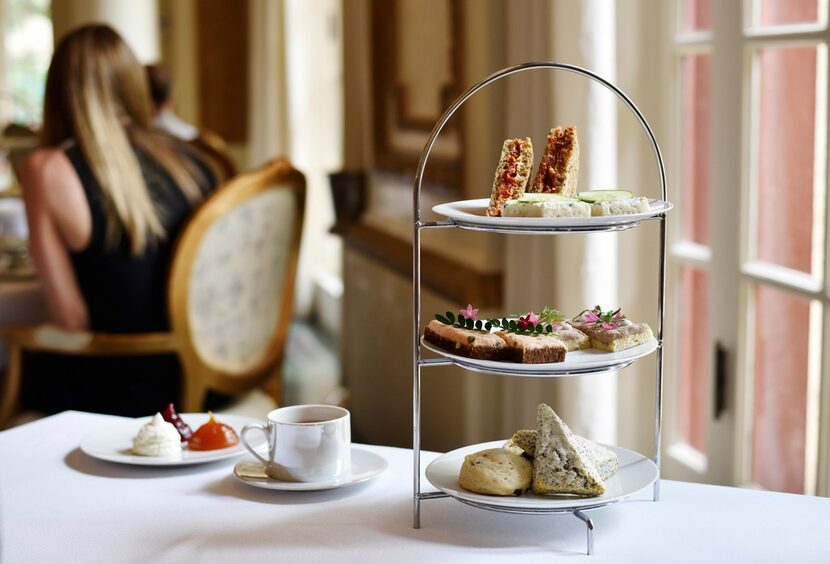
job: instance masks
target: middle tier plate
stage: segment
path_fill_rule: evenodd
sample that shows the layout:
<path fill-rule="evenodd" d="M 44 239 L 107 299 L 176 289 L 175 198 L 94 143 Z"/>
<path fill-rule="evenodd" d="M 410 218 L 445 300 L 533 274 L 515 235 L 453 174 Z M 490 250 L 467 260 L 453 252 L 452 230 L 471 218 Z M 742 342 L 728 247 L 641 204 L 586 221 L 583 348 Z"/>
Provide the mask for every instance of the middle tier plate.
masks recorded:
<path fill-rule="evenodd" d="M 617 352 L 608 352 L 596 349 L 585 349 L 577 351 L 568 352 L 564 362 L 540 364 L 525 364 L 503 361 L 494 361 L 469 358 L 453 354 L 425 340 L 422 335 L 421 344 L 427 349 L 451 360 L 456 364 L 465 368 L 476 371 L 515 376 L 544 377 L 566 376 L 591 373 L 596 373 L 623 368 L 629 365 L 637 359 L 652 353 L 657 350 L 659 343 L 655 338 L 635 347 Z"/>

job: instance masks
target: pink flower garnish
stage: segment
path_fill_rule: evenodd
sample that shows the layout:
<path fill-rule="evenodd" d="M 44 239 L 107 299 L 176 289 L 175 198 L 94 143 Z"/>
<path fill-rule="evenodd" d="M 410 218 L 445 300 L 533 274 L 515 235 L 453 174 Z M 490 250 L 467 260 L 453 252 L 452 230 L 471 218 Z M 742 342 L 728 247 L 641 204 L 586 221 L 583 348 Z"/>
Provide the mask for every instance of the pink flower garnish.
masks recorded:
<path fill-rule="evenodd" d="M 616 319 L 621 319 L 625 318 L 625 315 L 620 311 L 613 317 Z"/>
<path fill-rule="evenodd" d="M 466 319 L 470 319 L 476 322 L 476 316 L 479 310 L 480 309 L 474 309 L 471 304 L 468 304 L 467 308 L 459 310 L 460 315 Z"/>
<path fill-rule="evenodd" d="M 617 328 L 617 326 L 612 324 L 606 323 L 602 323 L 601 326 L 603 329 L 608 330 L 613 330 Z"/>
<path fill-rule="evenodd" d="M 527 321 L 531 324 L 536 325 L 539 321 L 539 317 L 533 312 L 529 312 L 529 313 L 526 317 Z"/>
<path fill-rule="evenodd" d="M 590 322 L 598 322 L 600 319 L 596 312 L 594 311 L 588 311 L 584 313 L 583 312 L 582 317 L 583 321 Z"/>

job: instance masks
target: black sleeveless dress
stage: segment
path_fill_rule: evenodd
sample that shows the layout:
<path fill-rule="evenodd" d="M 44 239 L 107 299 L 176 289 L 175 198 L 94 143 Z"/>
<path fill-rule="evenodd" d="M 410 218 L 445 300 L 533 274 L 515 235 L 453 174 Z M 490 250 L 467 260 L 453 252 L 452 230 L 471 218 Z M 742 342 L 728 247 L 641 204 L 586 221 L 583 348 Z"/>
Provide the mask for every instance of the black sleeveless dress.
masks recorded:
<path fill-rule="evenodd" d="M 156 205 L 167 234 L 165 239 L 148 244 L 141 255 L 131 255 L 128 236 L 123 236 L 117 247 L 106 244 L 106 208 L 102 190 L 77 144 L 72 144 L 65 152 L 79 176 L 91 211 L 92 234 L 89 246 L 70 255 L 77 281 L 86 304 L 92 331 L 115 333 L 137 333 L 169 330 L 167 310 L 167 277 L 176 238 L 192 210 L 191 205 L 165 170 L 149 155 L 135 149 L 145 182 Z M 128 416 L 148 415 L 163 409 L 168 402 L 176 401 L 179 394 L 181 368 L 175 355 L 162 355 L 127 357 L 75 357 L 63 355 L 38 354 L 25 357 L 22 397 L 24 408 L 51 413 L 71 409 Z M 203 160 L 182 143 L 181 152 L 202 172 L 201 190 L 206 194 L 215 187 L 215 175 Z"/>

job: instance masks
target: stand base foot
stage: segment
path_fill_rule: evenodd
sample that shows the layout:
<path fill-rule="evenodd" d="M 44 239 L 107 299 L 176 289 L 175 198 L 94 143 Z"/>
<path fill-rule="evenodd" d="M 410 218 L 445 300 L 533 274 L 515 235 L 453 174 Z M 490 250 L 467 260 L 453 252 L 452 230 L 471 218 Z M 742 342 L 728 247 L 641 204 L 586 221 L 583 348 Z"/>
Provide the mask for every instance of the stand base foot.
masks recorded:
<path fill-rule="evenodd" d="M 594 552 L 594 546 L 593 535 L 594 525 L 592 519 L 591 519 L 581 511 L 577 510 L 573 512 L 573 515 L 582 521 L 586 524 L 587 538 L 587 546 L 586 551 L 587 555 L 592 555 Z"/>

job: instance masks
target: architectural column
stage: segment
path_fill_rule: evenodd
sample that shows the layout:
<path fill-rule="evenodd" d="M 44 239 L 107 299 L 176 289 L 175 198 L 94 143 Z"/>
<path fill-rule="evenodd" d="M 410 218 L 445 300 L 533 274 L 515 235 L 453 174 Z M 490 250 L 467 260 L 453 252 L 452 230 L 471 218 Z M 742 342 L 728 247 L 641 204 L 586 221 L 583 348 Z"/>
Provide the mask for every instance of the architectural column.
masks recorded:
<path fill-rule="evenodd" d="M 258 166 L 277 155 L 289 156 L 288 126 L 286 83 L 285 7 L 283 0 L 250 0 L 249 11 L 250 24 L 249 53 L 249 135 L 248 164 L 252 167 Z"/>
<path fill-rule="evenodd" d="M 548 127 L 576 125 L 580 142 L 579 190 L 612 188 L 617 186 L 617 100 L 611 92 L 585 78 L 564 72 L 530 71 L 525 78 L 508 78 L 507 125 L 506 137 L 534 136 L 537 162 L 544 150 Z M 617 235 L 612 234 L 510 237 L 505 255 L 505 311 L 512 313 L 549 305 L 571 315 L 588 306 L 617 307 L 618 295 Z M 530 21 L 507 13 L 506 25 L 524 40 L 507 46 L 510 64 L 533 60 L 550 60 L 586 67 L 614 83 L 616 66 L 615 7 L 613 0 L 585 0 L 581 2 L 535 0 L 527 3 L 528 12 L 539 16 Z M 505 431 L 532 423 L 535 404 L 541 401 L 548 402 L 577 433 L 602 442 L 615 443 L 617 435 L 617 381 L 615 375 L 607 374 L 506 384 L 505 397 Z"/>
<path fill-rule="evenodd" d="M 579 191 L 617 187 L 617 124 L 619 103 L 615 95 L 604 87 L 585 78 L 559 73 L 553 87 L 554 124 L 579 124 L 580 160 Z M 569 314 L 573 315 L 583 308 L 600 304 L 604 309 L 619 307 L 618 234 L 609 233 L 570 237 L 557 237 L 555 242 L 557 303 L 565 305 Z M 574 64 L 588 69 L 612 82 L 616 82 L 616 13 L 614 0 L 586 0 L 577 3 L 562 1 L 554 2 L 551 17 L 551 52 L 555 60 Z M 556 406 L 564 420 L 571 422 L 576 431 L 594 440 L 611 444 L 617 443 L 617 373 L 604 373 L 557 383 Z"/>

